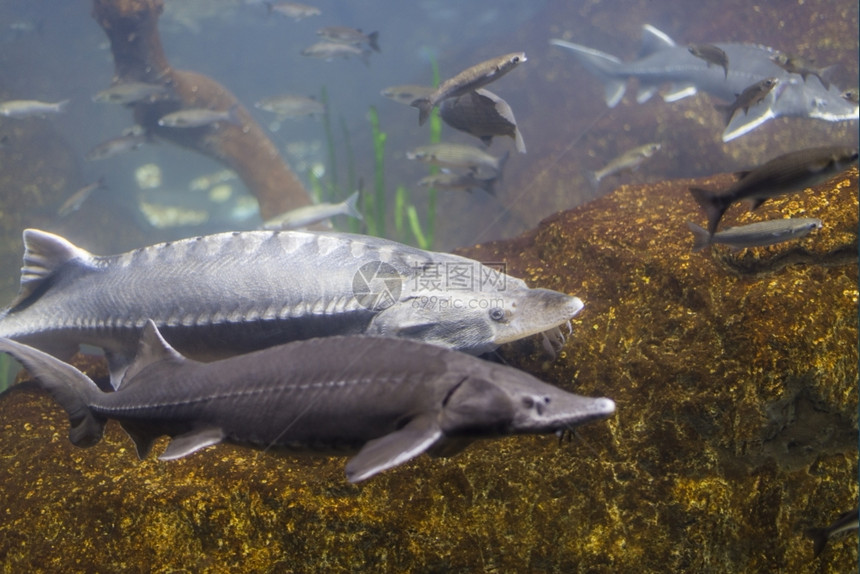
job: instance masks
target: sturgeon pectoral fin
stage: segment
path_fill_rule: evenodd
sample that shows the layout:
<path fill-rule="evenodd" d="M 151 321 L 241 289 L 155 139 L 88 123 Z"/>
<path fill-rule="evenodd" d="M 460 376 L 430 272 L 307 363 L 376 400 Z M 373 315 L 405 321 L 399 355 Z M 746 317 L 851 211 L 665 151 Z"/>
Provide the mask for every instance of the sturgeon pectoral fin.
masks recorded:
<path fill-rule="evenodd" d="M 401 464 L 414 457 L 424 452 L 441 438 L 443 434 L 436 421 L 435 414 L 426 413 L 413 419 L 401 429 L 377 439 L 369 441 L 346 465 L 346 471 L 347 479 L 353 483 L 367 479 L 377 473 Z"/>
<path fill-rule="evenodd" d="M 769 102 L 765 101 L 752 107 L 745 114 L 743 110 L 736 111 L 722 135 L 722 142 L 728 142 L 749 132 L 776 116 Z"/>
<path fill-rule="evenodd" d="M 694 96 L 698 90 L 695 85 L 686 83 L 680 84 L 672 84 L 666 93 L 664 93 L 662 97 L 665 102 L 674 102 L 690 96 Z"/>
<path fill-rule="evenodd" d="M 657 86 L 640 86 L 640 87 L 637 93 L 636 100 L 638 104 L 644 103 L 651 99 L 657 90 Z"/>
<path fill-rule="evenodd" d="M 163 453 L 159 456 L 159 460 L 172 460 L 186 456 L 208 446 L 214 445 L 223 441 L 224 434 L 220 427 L 207 427 L 199 428 L 187 433 L 174 437 L 169 444 Z"/>

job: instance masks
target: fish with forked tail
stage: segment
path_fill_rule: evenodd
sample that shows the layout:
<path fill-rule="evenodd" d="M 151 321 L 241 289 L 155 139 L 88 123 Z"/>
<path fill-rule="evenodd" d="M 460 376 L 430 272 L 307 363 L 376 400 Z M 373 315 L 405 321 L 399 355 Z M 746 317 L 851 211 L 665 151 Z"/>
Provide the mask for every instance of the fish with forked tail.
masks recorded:
<path fill-rule="evenodd" d="M 13 303 L 0 313 L 0 336 L 29 344 L 61 358 L 71 357 L 81 343 L 104 348 L 111 372 L 111 384 L 118 386 L 131 360 L 144 323 L 151 318 L 169 342 L 181 352 L 199 360 L 214 360 L 296 340 L 324 336 L 361 334 L 414 339 L 475 354 L 489 352 L 503 344 L 564 326 L 584 306 L 578 298 L 547 289 L 536 289 L 494 267 L 456 255 L 426 251 L 376 237 L 331 232 L 267 231 L 234 232 L 190 238 L 142 248 L 114 256 L 96 256 L 53 234 L 31 229 L 24 231 L 25 250 L 20 289 Z"/>
<path fill-rule="evenodd" d="M 100 441 L 107 419 L 117 420 L 133 440 L 140 459 L 148 455 L 156 438 L 167 434 L 171 439 L 160 460 L 178 459 L 217 443 L 229 442 L 261 449 L 279 448 L 323 454 L 355 454 L 345 466 L 348 481 L 359 482 L 425 453 L 450 456 L 477 439 L 520 434 L 562 434 L 576 426 L 614 414 L 615 404 L 611 399 L 582 397 L 562 390 L 515 369 L 456 352 L 413 341 L 368 337 L 329 337 L 287 344 L 207 364 L 184 358 L 161 337 L 153 321 L 146 322 L 134 361 L 129 367 L 120 390 L 104 393 L 91 379 L 72 366 L 28 345 L 0 338 L 0 349 L 20 362 L 66 411 L 70 420 L 70 442 L 85 448 Z"/>
<path fill-rule="evenodd" d="M 158 125 L 163 127 L 176 128 L 194 128 L 208 126 L 222 122 L 226 122 L 236 126 L 241 126 L 242 122 L 239 113 L 239 104 L 234 104 L 227 110 L 222 111 L 203 108 L 194 108 L 184 109 L 165 115 L 158 120 Z"/>
<path fill-rule="evenodd" d="M 22 119 L 32 117 L 43 117 L 50 114 L 50 115 L 62 113 L 67 106 L 70 100 L 66 99 L 55 103 L 50 103 L 33 100 L 13 100 L 0 102 L 0 116 Z"/>
<path fill-rule="evenodd" d="M 741 173 L 741 177 L 734 185 L 722 192 L 715 192 L 700 188 L 690 188 L 690 192 L 708 216 L 708 232 L 713 235 L 724 213 L 733 203 L 745 200 L 754 202 L 751 208 L 755 209 L 768 199 L 789 193 L 799 191 L 827 180 L 856 162 L 858 158 L 858 149 L 851 147 L 829 146 L 795 151 L 777 157 L 754 169 Z"/>
<path fill-rule="evenodd" d="M 419 125 L 423 125 L 429 117 L 432 109 L 444 100 L 462 95 L 475 90 L 495 81 L 512 70 L 521 63 L 527 60 L 525 53 L 517 52 L 482 62 L 463 71 L 445 81 L 429 96 L 416 99 L 411 105 L 419 109 Z"/>
<path fill-rule="evenodd" d="M 500 157 L 493 156 L 474 146 L 462 144 L 443 143 L 420 146 L 406 153 L 406 158 L 448 168 L 465 168 L 483 177 L 499 177 L 509 157 L 509 151 Z"/>
<path fill-rule="evenodd" d="M 772 56 L 772 61 L 789 73 L 799 74 L 805 81 L 809 75 L 815 76 L 825 87 L 829 87 L 830 83 L 829 78 L 835 67 L 836 66 L 829 66 L 822 68 L 816 68 L 811 60 L 807 60 L 799 56 L 791 55 L 780 52 Z"/>
<path fill-rule="evenodd" d="M 364 219 L 358 208 L 359 191 L 355 191 L 351 196 L 339 203 L 323 203 L 302 207 L 289 211 L 264 222 L 262 228 L 270 230 L 284 230 L 304 228 L 327 220 L 338 215 L 344 215 L 359 219 Z"/>
<path fill-rule="evenodd" d="M 728 77 L 728 68 L 729 62 L 727 54 L 720 48 L 712 44 L 692 44 L 688 46 L 688 51 L 693 55 L 708 63 L 709 67 L 712 63 L 724 69 L 726 79 Z"/>
<path fill-rule="evenodd" d="M 318 30 L 316 33 L 327 41 L 359 47 L 365 44 L 374 51 L 381 52 L 378 42 L 379 32 L 373 32 L 369 34 L 364 34 L 361 30 L 344 26 L 328 26 Z"/>
<path fill-rule="evenodd" d="M 607 176 L 627 170 L 636 170 L 644 161 L 660 151 L 662 147 L 660 143 L 649 143 L 629 150 L 623 153 L 619 156 L 613 159 L 602 168 L 593 172 L 587 172 L 586 174 L 592 186 L 597 189 L 602 179 Z"/>
<path fill-rule="evenodd" d="M 561 39 L 551 39 L 549 43 L 570 50 L 585 68 L 604 83 L 606 104 L 614 108 L 624 96 L 628 78 L 638 79 L 637 103 L 643 103 L 651 98 L 661 86 L 669 84 L 669 88 L 662 96 L 665 102 L 673 102 L 693 95 L 702 90 L 724 101 L 731 101 L 747 87 L 766 78 L 774 77 L 779 80 L 778 97 L 767 98 L 763 105 L 756 106 L 747 114 L 737 114 L 722 133 L 722 140 L 727 142 L 748 133 L 769 120 L 779 117 L 807 117 L 832 122 L 856 120 L 860 117 L 860 106 L 842 98 L 842 91 L 834 86 L 826 86 L 815 76 L 802 77 L 787 71 L 772 60 L 777 50 L 760 45 L 733 43 L 713 43 L 715 47 L 723 51 L 731 65 L 727 68 L 712 66 L 708 60 L 693 55 L 686 46 L 678 45 L 665 33 L 647 24 L 643 27 L 642 46 L 639 57 L 632 62 L 625 62 L 614 56 L 601 51 Z"/>
<path fill-rule="evenodd" d="M 768 77 L 746 88 L 736 97 L 735 101 L 726 106 L 720 105 L 714 106 L 719 110 L 725 113 L 727 126 L 739 111 L 743 109 L 744 115 L 748 115 L 751 108 L 760 104 L 772 93 L 774 89 L 779 83 L 779 79 L 774 77 Z"/>
<path fill-rule="evenodd" d="M 461 190 L 470 191 L 477 188 L 482 189 L 491 195 L 496 195 L 495 184 L 498 180 L 498 176 L 483 179 L 478 177 L 474 173 L 470 172 L 462 174 L 447 172 L 442 172 L 427 176 L 418 181 L 417 185 L 421 187 L 434 188 L 448 190 Z"/>
<path fill-rule="evenodd" d="M 732 227 L 712 235 L 702 227 L 692 222 L 687 222 L 688 227 L 694 235 L 693 251 L 698 251 L 712 244 L 724 244 L 734 249 L 740 249 L 749 247 L 770 245 L 804 237 L 812 231 L 822 227 L 821 220 L 813 218 L 789 218 L 764 221 L 741 226 Z"/>

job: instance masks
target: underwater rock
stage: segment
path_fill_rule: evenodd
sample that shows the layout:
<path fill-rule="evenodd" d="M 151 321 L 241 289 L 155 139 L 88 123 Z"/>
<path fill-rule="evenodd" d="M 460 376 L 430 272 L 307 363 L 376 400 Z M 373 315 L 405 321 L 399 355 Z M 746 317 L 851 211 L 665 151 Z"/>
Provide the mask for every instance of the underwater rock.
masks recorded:
<path fill-rule="evenodd" d="M 139 102 L 133 105 L 136 122 L 158 137 L 197 151 L 215 159 L 236 172 L 259 203 L 261 216 L 264 220 L 294 208 L 311 204 L 310 199 L 302 184 L 280 156 L 277 148 L 249 113 L 228 90 L 207 76 L 195 72 L 175 70 L 170 67 L 162 48 L 157 26 L 164 4 L 163 0 L 93 0 L 93 16 L 109 37 L 114 60 L 116 81 L 169 85 L 175 98 L 152 102 Z M 214 110 L 228 110 L 234 106 L 241 126 L 222 121 L 217 129 L 204 128 L 174 129 L 158 126 L 158 119 L 181 108 L 204 108 Z"/>
<path fill-rule="evenodd" d="M 86 183 L 77 163 L 75 153 L 53 123 L 40 118 L 0 122 L 0 269 L 13 270 L 20 267 L 22 249 L 21 232 L 25 226 L 39 225 L 46 226 L 54 224 L 57 218 L 57 209 L 67 197 Z M 0 276 L 0 297 L 7 301 L 17 291 L 19 278 L 15 277 L 16 273 L 5 273 Z M 0 101 L 7 99 L 7 92 L 0 92 Z"/>
<path fill-rule="evenodd" d="M 104 440 L 88 450 L 70 445 L 66 414 L 46 395 L 14 392 L 2 398 L 3 419 L 0 425 L 0 555 L 10 571 L 244 571 L 267 572 L 359 571 L 758 572 L 843 572 L 857 564 L 856 538 L 835 539 L 815 562 L 803 529 L 825 523 L 857 502 L 857 367 L 858 362 L 857 169 L 813 190 L 768 202 L 752 214 L 733 206 L 725 225 L 799 214 L 822 219 L 825 227 L 796 242 L 731 253 L 721 245 L 694 254 L 686 220 L 704 220 L 687 186 L 722 188 L 732 176 L 623 187 L 592 203 L 548 218 L 536 229 L 513 240 L 472 247 L 463 254 L 485 261 L 507 261 L 507 271 L 536 285 L 579 295 L 586 303 L 559 358 L 551 362 L 539 351 L 541 342 L 506 349 L 505 360 L 569 391 L 612 397 L 619 406 L 615 418 L 581 429 L 570 443 L 542 437 L 520 437 L 476 444 L 450 459 L 419 458 L 357 486 L 344 481 L 343 459 L 298 458 L 222 444 L 178 461 L 137 460 L 132 441 L 110 422 Z M 792 263 L 741 274 L 725 261 L 772 261 L 785 252 L 805 255 Z M 76 365 L 94 379 L 108 376 L 102 362 L 80 355 Z M 841 255 L 854 248 L 854 259 Z"/>

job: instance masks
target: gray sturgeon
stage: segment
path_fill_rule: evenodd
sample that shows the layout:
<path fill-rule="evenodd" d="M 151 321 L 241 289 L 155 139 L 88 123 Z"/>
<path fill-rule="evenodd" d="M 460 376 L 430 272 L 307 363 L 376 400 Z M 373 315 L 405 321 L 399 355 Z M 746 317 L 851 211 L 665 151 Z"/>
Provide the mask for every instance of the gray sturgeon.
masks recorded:
<path fill-rule="evenodd" d="M 0 336 L 20 341 L 63 359 L 71 356 L 82 343 L 103 348 L 108 360 L 115 389 L 130 362 L 146 320 L 152 319 L 168 341 L 181 352 L 198 360 L 214 360 L 296 340 L 323 336 L 361 334 L 409 338 L 475 354 L 492 351 L 499 345 L 545 331 L 556 335 L 583 306 L 578 298 L 547 289 L 529 289 L 523 281 L 460 256 L 425 251 L 380 238 L 342 233 L 281 232 L 265 231 L 222 233 L 155 245 L 114 256 L 96 256 L 55 235 L 32 229 L 24 231 L 25 252 L 19 295 L 0 315 Z"/>
<path fill-rule="evenodd" d="M 231 442 L 264 449 L 281 448 L 320 453 L 348 454 L 358 452 L 346 465 L 347 480 L 356 483 L 426 452 L 446 456 L 457 452 L 476 439 L 528 433 L 563 433 L 575 426 L 613 414 L 616 404 L 608 398 L 587 398 L 561 390 L 513 368 L 484 361 L 476 357 L 414 341 L 358 336 L 325 338 L 296 342 L 211 363 L 201 363 L 186 359 L 168 345 L 151 321 L 144 329 L 137 356 L 118 392 L 102 392 L 90 378 L 71 366 L 30 346 L 0 338 L 0 350 L 18 359 L 67 412 L 71 422 L 70 441 L 81 447 L 91 446 L 100 440 L 107 419 L 117 419 L 135 442 L 139 457 L 146 457 L 157 437 L 167 434 L 172 439 L 160 459 L 176 459 L 216 443 Z"/>
<path fill-rule="evenodd" d="M 834 86 L 824 86 L 817 76 L 788 72 L 772 60 L 779 53 L 774 49 L 758 45 L 731 43 L 715 43 L 711 45 L 724 53 L 730 63 L 725 70 L 690 53 L 688 47 L 676 44 L 667 34 L 650 25 L 644 25 L 642 47 L 639 58 L 631 62 L 623 62 L 614 56 L 588 47 L 558 39 L 550 39 L 551 44 L 571 50 L 584 67 L 604 82 L 606 103 L 610 107 L 616 106 L 623 96 L 628 78 L 635 78 L 639 81 L 638 103 L 643 103 L 652 97 L 662 84 L 671 84 L 662 98 L 670 103 L 696 94 L 700 89 L 729 103 L 747 87 L 766 78 L 776 78 L 779 84 L 758 104 L 750 108 L 747 113 L 736 113 L 722 134 L 724 143 L 745 134 L 772 118 L 781 117 L 808 117 L 832 122 L 854 120 L 860 118 L 860 109 L 857 104 L 844 98 L 843 92 Z"/>

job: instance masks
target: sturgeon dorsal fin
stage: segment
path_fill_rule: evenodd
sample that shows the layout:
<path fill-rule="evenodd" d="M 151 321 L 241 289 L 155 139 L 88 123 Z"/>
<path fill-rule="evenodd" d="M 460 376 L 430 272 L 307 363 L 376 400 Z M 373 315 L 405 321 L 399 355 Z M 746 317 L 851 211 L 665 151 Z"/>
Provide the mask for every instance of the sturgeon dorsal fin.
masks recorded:
<path fill-rule="evenodd" d="M 118 387 L 125 385 L 130 381 L 146 367 L 151 364 L 167 360 L 177 362 L 185 362 L 185 358 L 164 340 L 155 324 L 150 318 L 145 324 L 134 360 L 127 368 L 121 382 Z"/>
<path fill-rule="evenodd" d="M 440 439 L 443 434 L 436 420 L 435 413 L 425 413 L 414 418 L 402 428 L 385 436 L 370 441 L 346 464 L 346 471 L 347 479 L 353 483 L 364 480 L 382 471 L 398 465 L 424 452 Z"/>
<path fill-rule="evenodd" d="M 220 427 L 208 426 L 204 426 L 172 438 L 170 443 L 163 453 L 159 456 L 159 460 L 172 460 L 186 456 L 203 448 L 220 443 L 224 437 L 224 433 Z"/>
<path fill-rule="evenodd" d="M 642 58 L 659 51 L 669 48 L 675 47 L 676 43 L 665 33 L 653 26 L 646 24 L 643 28 L 642 42 L 639 53 L 639 57 Z"/>
<path fill-rule="evenodd" d="M 14 308 L 26 300 L 42 285 L 45 280 L 53 275 L 58 268 L 71 261 L 78 260 L 86 264 L 90 264 L 93 257 L 89 252 L 74 245 L 60 236 L 39 230 L 33 229 L 26 229 L 23 233 L 23 240 L 25 249 L 19 291 L 9 308 Z"/>

